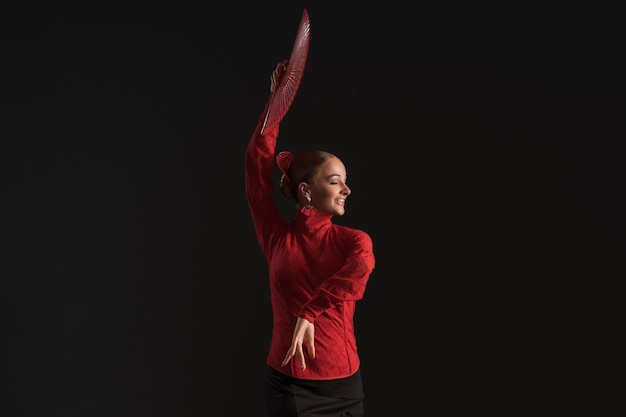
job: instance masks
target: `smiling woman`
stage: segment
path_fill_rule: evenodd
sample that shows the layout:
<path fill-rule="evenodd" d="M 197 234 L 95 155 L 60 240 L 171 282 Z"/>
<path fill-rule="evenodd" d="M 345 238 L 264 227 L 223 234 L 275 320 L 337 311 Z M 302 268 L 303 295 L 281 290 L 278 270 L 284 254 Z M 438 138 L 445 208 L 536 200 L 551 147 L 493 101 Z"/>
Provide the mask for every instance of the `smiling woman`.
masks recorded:
<path fill-rule="evenodd" d="M 286 150 L 277 155 L 277 161 L 282 173 L 280 188 L 283 195 L 295 201 L 297 209 L 304 206 L 310 208 L 314 204 L 321 214 L 332 214 L 342 216 L 345 212 L 345 202 L 351 191 L 347 184 L 347 178 L 345 166 L 340 159 L 331 153 L 324 151 L 317 151 L 303 152 L 296 157 Z"/>
<path fill-rule="evenodd" d="M 365 231 L 332 223 L 332 217 L 344 215 L 346 200 L 352 191 L 347 184 L 346 168 L 338 157 L 326 151 L 311 151 L 295 155 L 285 150 L 274 157 L 280 123 L 265 126 L 268 103 L 249 142 L 245 157 L 245 176 L 246 194 L 258 242 L 268 264 L 273 324 L 271 342 L 266 361 L 265 398 L 270 417 L 347 415 L 358 417 L 363 415 L 364 394 L 355 334 L 354 317 L 356 302 L 363 298 L 367 283 L 375 265 L 372 240 Z M 295 202 L 296 217 L 290 222 L 283 217 L 274 199 L 274 158 L 282 173 L 280 188 L 282 194 Z M 288 61 L 278 63 L 271 76 L 270 95 L 274 92 L 288 68 Z"/>

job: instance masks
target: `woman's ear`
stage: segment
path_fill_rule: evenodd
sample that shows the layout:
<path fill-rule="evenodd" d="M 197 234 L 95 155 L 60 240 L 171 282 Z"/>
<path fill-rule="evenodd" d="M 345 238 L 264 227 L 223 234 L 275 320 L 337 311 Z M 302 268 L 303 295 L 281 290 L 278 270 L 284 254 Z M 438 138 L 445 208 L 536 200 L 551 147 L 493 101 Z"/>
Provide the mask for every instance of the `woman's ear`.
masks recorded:
<path fill-rule="evenodd" d="M 306 182 L 300 182 L 298 186 L 298 190 L 299 196 L 303 197 L 305 198 L 310 197 L 310 193 L 309 186 Z"/>

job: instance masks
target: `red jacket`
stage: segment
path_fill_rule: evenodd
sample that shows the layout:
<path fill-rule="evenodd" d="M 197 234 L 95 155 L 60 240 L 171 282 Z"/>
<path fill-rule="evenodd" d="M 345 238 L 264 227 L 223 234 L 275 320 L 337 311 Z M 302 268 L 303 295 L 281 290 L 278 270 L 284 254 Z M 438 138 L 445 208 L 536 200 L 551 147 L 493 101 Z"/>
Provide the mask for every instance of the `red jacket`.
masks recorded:
<path fill-rule="evenodd" d="M 245 174 L 246 194 L 259 245 L 269 265 L 269 280 L 273 318 L 273 328 L 267 364 L 278 371 L 293 377 L 316 380 L 343 378 L 354 374 L 360 366 L 353 321 L 356 301 L 362 299 L 369 278 L 375 264 L 372 240 L 366 232 L 333 223 L 330 215 L 319 214 L 316 208 L 298 210 L 293 221 L 287 221 L 282 215 L 274 200 L 274 183 L 273 174 L 278 127 L 266 128 L 262 136 L 259 132 L 261 119 L 248 145 L 245 158 Z M 302 372 L 296 356 L 284 368 L 281 364 L 291 344 L 295 323 L 299 316 L 315 324 L 315 359 L 307 358 L 307 368 Z"/>

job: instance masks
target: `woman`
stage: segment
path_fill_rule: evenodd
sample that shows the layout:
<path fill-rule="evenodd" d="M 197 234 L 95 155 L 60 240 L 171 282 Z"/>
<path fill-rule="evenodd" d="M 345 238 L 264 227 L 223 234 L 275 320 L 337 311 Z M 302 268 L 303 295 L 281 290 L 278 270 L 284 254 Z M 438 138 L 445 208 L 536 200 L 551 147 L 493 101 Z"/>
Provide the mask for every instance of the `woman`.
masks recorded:
<path fill-rule="evenodd" d="M 367 232 L 332 223 L 332 217 L 344 215 L 346 200 L 351 191 L 346 182 L 346 169 L 341 160 L 331 153 L 320 151 L 307 152 L 296 155 L 284 151 L 275 156 L 278 126 L 261 129 L 261 125 L 268 108 L 267 104 L 248 145 L 245 158 L 246 194 L 258 242 L 269 266 L 269 280 L 273 318 L 273 328 L 267 363 L 265 386 L 266 404 L 270 417 L 295 416 L 362 416 L 364 399 L 353 319 L 356 302 L 363 297 L 367 282 L 375 266 L 372 241 Z M 284 218 L 274 200 L 273 167 L 275 157 L 282 174 L 280 188 L 282 194 L 295 202 L 296 216 L 291 222 Z M 271 76 L 270 93 L 275 90 L 286 70 L 288 61 L 278 63 Z"/>

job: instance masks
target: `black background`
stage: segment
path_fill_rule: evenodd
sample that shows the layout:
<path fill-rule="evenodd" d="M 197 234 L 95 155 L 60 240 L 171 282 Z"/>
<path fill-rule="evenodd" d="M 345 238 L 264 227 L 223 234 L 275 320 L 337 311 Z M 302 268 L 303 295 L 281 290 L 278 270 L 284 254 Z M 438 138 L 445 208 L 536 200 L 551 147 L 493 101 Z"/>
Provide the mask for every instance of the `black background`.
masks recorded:
<path fill-rule="evenodd" d="M 378 262 L 355 318 L 369 416 L 488 416 L 623 415 L 623 376 L 618 359 L 624 351 L 624 167 L 626 55 L 623 2 L 555 2 L 435 2 L 420 4 L 278 1 L 252 4 L 63 2 L 4 6 L 1 14 L 2 78 L 0 82 L 3 204 L 3 291 L 7 295 L 4 332 L 7 416 L 263 416 L 262 377 L 271 321 L 265 262 L 257 246 L 244 195 L 243 162 L 245 147 L 268 96 L 269 76 L 277 61 L 288 58 L 304 6 L 311 17 L 311 46 L 302 85 L 280 128 L 279 150 L 328 149 L 343 158 L 353 192 L 340 223 L 364 229 L 373 237 Z"/>

